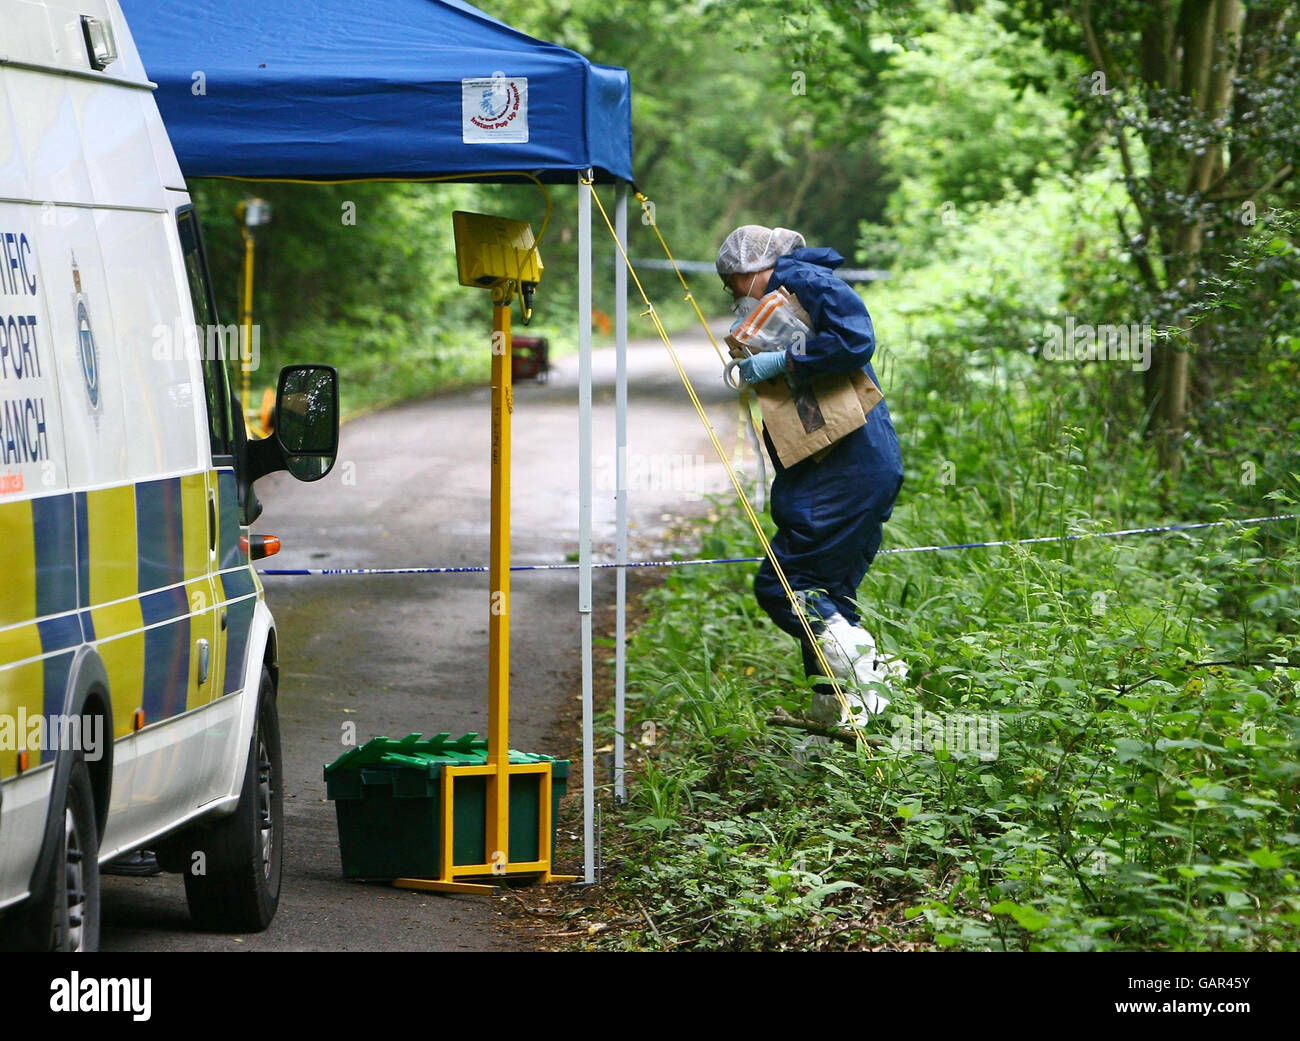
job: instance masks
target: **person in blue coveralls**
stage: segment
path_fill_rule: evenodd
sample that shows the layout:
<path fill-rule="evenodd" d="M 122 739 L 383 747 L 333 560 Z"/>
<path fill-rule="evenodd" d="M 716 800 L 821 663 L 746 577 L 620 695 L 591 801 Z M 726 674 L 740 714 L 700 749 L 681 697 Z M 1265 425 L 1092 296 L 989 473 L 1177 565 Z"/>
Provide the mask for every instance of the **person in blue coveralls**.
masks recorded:
<path fill-rule="evenodd" d="M 847 717 L 828 683 L 815 686 L 812 717 L 826 723 L 864 722 L 888 706 L 888 682 L 905 679 L 906 667 L 898 658 L 882 657 L 871 634 L 861 627 L 856 601 L 858 588 L 882 543 L 882 524 L 889 519 L 905 478 L 899 445 L 885 401 L 868 412 L 865 425 L 840 439 L 819 462 L 814 456 L 784 468 L 765 429 L 764 438 L 775 473 L 769 504 L 778 532 L 770 543 L 832 671 L 843 685 L 850 706 Z M 740 314 L 752 309 L 753 302 L 782 286 L 796 297 L 811 319 L 812 329 L 799 348 L 748 355 L 733 347 L 741 377 L 750 383 L 787 376 L 795 384 L 816 374 L 864 371 L 878 385 L 871 361 L 875 348 L 873 325 L 863 300 L 834 271 L 844 260 L 833 248 L 807 248 L 803 236 L 787 229 L 747 224 L 730 233 L 718 252 L 716 267 Z M 763 561 L 753 583 L 757 601 L 781 629 L 801 642 L 805 674 L 813 678 L 824 673 L 769 558 Z"/>

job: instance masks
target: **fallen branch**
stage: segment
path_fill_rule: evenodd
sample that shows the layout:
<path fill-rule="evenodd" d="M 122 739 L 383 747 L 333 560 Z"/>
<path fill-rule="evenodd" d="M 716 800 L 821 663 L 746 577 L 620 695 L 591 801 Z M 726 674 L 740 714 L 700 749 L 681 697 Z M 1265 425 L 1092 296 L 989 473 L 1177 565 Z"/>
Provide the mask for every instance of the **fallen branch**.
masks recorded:
<path fill-rule="evenodd" d="M 852 732 L 803 717 L 795 717 L 782 708 L 779 708 L 765 720 L 770 725 L 804 730 L 808 733 L 826 737 L 855 748 L 859 742 Z M 866 744 L 878 747 L 888 745 L 888 739 L 877 735 L 864 735 L 863 740 Z"/>
<path fill-rule="evenodd" d="M 651 916 L 641 902 L 637 900 L 637 905 L 656 940 L 663 946 L 664 940 Z"/>

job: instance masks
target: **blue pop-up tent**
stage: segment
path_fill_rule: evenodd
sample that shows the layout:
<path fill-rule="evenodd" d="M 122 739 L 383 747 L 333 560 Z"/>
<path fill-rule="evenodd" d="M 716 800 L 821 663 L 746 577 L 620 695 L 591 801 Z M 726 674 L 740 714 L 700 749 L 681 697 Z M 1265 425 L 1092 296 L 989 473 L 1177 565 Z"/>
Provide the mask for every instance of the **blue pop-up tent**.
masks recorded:
<path fill-rule="evenodd" d="M 574 51 L 530 37 L 458 0 L 141 0 L 121 0 L 145 68 L 158 87 L 158 103 L 185 175 L 336 179 L 355 177 L 421 177 L 525 169 L 547 180 L 573 181 L 573 172 L 593 168 L 599 180 L 632 180 L 630 86 L 626 70 L 596 64 Z"/>
<path fill-rule="evenodd" d="M 595 64 L 574 51 L 528 36 L 458 0 L 120 0 L 146 71 L 157 84 L 157 102 L 183 172 L 190 177 L 226 176 L 304 180 L 460 178 L 482 180 L 474 174 L 520 171 L 547 181 L 577 183 L 579 258 L 579 609 L 582 645 L 585 877 L 594 881 L 594 806 L 592 678 L 592 584 L 591 181 L 616 182 L 616 233 L 625 245 L 627 197 L 632 178 L 630 82 L 626 70 Z M 620 261 L 615 268 L 618 563 L 627 563 L 626 272 Z M 626 567 L 617 568 L 617 783 L 622 788 Z"/>

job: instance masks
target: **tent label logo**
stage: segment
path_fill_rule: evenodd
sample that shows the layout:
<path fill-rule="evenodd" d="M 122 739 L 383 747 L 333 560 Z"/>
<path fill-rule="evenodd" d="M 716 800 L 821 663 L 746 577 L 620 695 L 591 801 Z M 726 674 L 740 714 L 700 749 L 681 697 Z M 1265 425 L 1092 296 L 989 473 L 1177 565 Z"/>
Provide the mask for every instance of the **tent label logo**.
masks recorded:
<path fill-rule="evenodd" d="M 507 77 L 501 73 L 495 73 L 489 78 L 462 79 L 462 138 L 464 143 L 528 143 L 528 82 L 526 77 Z"/>

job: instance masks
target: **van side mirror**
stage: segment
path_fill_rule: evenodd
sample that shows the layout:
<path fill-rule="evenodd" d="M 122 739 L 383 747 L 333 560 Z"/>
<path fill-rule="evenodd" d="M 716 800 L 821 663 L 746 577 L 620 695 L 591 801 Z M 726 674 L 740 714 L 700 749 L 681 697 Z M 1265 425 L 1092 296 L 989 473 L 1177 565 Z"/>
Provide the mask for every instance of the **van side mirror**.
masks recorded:
<path fill-rule="evenodd" d="M 275 429 L 270 437 L 248 443 L 249 484 L 271 472 L 286 470 L 296 479 L 309 482 L 321 479 L 329 473 L 335 461 L 339 436 L 338 375 L 335 367 L 319 365 L 293 365 L 281 369 L 276 398 Z"/>

